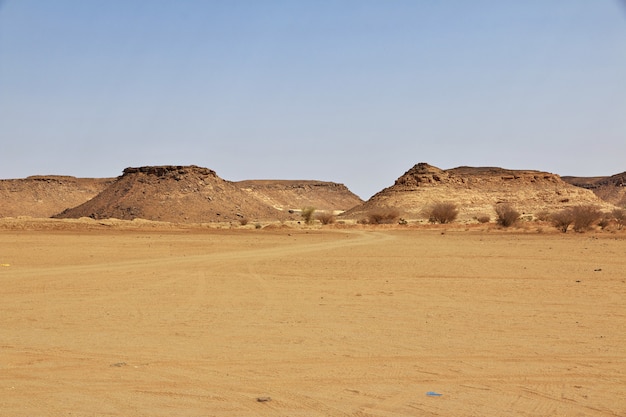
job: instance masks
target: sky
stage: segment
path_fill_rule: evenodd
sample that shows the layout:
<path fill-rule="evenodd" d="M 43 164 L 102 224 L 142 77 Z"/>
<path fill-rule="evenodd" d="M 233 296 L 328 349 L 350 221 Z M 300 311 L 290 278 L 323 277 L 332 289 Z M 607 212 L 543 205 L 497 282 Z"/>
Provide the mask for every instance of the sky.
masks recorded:
<path fill-rule="evenodd" d="M 0 178 L 6 179 L 48 174 L 84 177 L 116 177 L 128 166 L 161 165 L 198 165 L 215 170 L 222 179 L 310 179 L 339 182 L 364 199 L 389 186 L 416 163 L 425 162 L 443 169 L 461 166 L 495 166 L 512 169 L 534 169 L 563 175 L 602 176 L 626 172 L 626 1 L 622 0 L 163 0 L 0 0 Z"/>

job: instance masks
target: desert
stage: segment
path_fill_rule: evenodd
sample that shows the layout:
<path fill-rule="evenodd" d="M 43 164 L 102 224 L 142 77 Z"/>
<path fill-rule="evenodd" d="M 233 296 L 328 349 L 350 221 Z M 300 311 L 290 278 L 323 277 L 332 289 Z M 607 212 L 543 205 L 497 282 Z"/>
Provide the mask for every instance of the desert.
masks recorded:
<path fill-rule="evenodd" d="M 458 226 L 294 226 L 255 228 L 225 228 L 133 221 L 3 219 L 1 226 L 0 283 L 2 287 L 0 407 L 2 415 L 229 416 L 451 416 L 525 415 L 612 416 L 626 415 L 625 318 L 623 302 L 626 291 L 625 235 L 598 231 L 581 234 Z"/>
<path fill-rule="evenodd" d="M 85 201 L 54 216 L 6 216 L 0 219 L 0 283 L 2 287 L 0 357 L 0 415 L 21 417 L 44 415 L 101 416 L 451 416 L 626 416 L 625 328 L 626 264 L 626 231 L 614 221 L 564 233 L 534 215 L 543 210 L 591 203 L 608 212 L 618 207 L 602 200 L 590 190 L 563 182 L 559 177 L 536 172 L 514 172 L 497 168 L 443 170 L 420 163 L 365 203 L 342 185 L 327 182 L 253 180 L 235 183 L 220 179 L 212 170 L 196 167 L 147 167 L 127 170 L 120 178 L 94 181 L 62 179 L 9 182 L 4 207 L 29 208 L 33 183 L 37 196 L 56 195 L 54 199 L 39 198 L 38 209 L 58 213 L 65 202 L 61 194 L 40 187 L 78 187 Z M 445 225 L 421 219 L 422 207 L 443 197 L 457 197 L 462 204 L 458 218 Z M 472 216 L 506 200 L 524 211 L 509 228 L 492 221 L 478 222 Z M 359 221 L 368 211 L 403 206 L 403 218 L 383 225 Z M 312 204 L 337 215 L 334 222 L 305 221 L 297 208 Z"/>

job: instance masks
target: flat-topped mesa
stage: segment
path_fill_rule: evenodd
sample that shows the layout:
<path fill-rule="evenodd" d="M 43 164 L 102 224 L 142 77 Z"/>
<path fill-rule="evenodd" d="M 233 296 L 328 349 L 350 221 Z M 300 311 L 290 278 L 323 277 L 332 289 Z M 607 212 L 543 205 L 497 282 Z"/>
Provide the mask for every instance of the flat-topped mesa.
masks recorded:
<path fill-rule="evenodd" d="M 488 182 L 497 182 L 515 180 L 534 183 L 541 182 L 559 183 L 561 181 L 558 175 L 545 172 L 530 170 L 513 170 L 496 167 L 473 167 L 463 166 L 451 169 L 445 170 L 432 166 L 426 163 L 419 163 L 396 180 L 394 186 L 389 188 L 403 191 L 407 191 L 418 187 L 448 185 L 453 185 L 470 187 L 477 184 Z"/>
<path fill-rule="evenodd" d="M 210 169 L 193 165 L 186 166 L 168 165 L 162 166 L 153 166 L 129 167 L 123 170 L 123 176 L 132 174 L 141 173 L 148 175 L 153 175 L 159 177 L 186 175 L 187 174 L 193 173 L 204 176 L 212 176 L 217 177 L 216 172 Z"/>
<path fill-rule="evenodd" d="M 397 179 L 393 185 L 381 191 L 364 203 L 347 211 L 346 217 L 359 219 L 371 212 L 379 211 L 391 208 L 398 210 L 405 219 L 427 219 L 425 212 L 436 202 L 454 202 L 459 208 L 459 219 L 468 221 L 479 216 L 488 215 L 494 218 L 496 204 L 509 203 L 527 217 L 532 217 L 535 213 L 556 211 L 571 206 L 585 204 L 597 205 L 606 210 L 611 209 L 590 191 L 575 187 L 563 181 L 558 175 L 546 172 L 531 170 L 513 170 L 494 167 L 469 167 L 465 166 L 444 170 L 425 163 L 418 163 Z"/>

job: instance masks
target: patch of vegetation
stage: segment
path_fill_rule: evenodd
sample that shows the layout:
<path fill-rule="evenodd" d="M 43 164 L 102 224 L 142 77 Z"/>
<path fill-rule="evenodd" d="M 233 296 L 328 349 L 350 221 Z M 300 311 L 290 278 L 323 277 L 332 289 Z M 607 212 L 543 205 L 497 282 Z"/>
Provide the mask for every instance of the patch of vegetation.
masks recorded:
<path fill-rule="evenodd" d="M 327 212 L 317 213 L 316 219 L 320 221 L 322 225 L 326 225 L 333 224 L 335 223 L 336 219 L 335 215 L 332 212 L 330 213 Z"/>
<path fill-rule="evenodd" d="M 488 223 L 491 221 L 491 217 L 488 215 L 480 215 L 475 218 L 479 223 L 483 224 Z"/>
<path fill-rule="evenodd" d="M 497 218 L 497 223 L 504 227 L 509 227 L 515 224 L 519 218 L 520 214 L 512 205 L 508 204 L 499 204 L 495 206 Z"/>
<path fill-rule="evenodd" d="M 583 206 L 577 206 L 572 208 L 572 213 L 574 218 L 573 223 L 573 227 L 575 231 L 579 232 L 583 232 L 591 228 L 592 225 L 596 222 L 602 217 L 602 213 L 597 206 L 591 205 L 585 205 Z"/>
<path fill-rule="evenodd" d="M 376 225 L 381 224 L 392 224 L 397 222 L 400 216 L 399 210 L 392 208 L 388 208 L 386 209 L 380 209 L 369 213 L 367 219 L 367 223 Z"/>
<path fill-rule="evenodd" d="M 562 232 L 566 233 L 569 227 L 574 221 L 574 216 L 573 212 L 571 208 L 567 208 L 555 213 L 550 215 L 550 221 L 552 225 Z"/>
<path fill-rule="evenodd" d="M 457 205 L 451 202 L 436 202 L 430 209 L 428 216 L 429 222 L 433 223 L 437 223 L 444 224 L 453 222 L 458 217 L 459 211 Z"/>
<path fill-rule="evenodd" d="M 313 223 L 314 219 L 315 208 L 310 206 L 308 207 L 304 207 L 301 211 L 301 216 L 305 224 L 309 225 Z"/>

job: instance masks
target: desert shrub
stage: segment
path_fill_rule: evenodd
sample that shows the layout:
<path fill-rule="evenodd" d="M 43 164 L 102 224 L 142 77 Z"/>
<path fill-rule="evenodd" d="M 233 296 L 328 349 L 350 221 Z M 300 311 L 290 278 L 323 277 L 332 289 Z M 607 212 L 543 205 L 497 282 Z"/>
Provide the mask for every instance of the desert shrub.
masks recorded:
<path fill-rule="evenodd" d="M 323 225 L 327 225 L 335 223 L 336 219 L 335 215 L 332 213 L 324 212 L 322 213 L 318 213 L 316 217 Z"/>
<path fill-rule="evenodd" d="M 573 212 L 571 208 L 567 208 L 555 213 L 550 216 L 550 220 L 553 226 L 562 232 L 566 233 L 569 227 L 574 221 L 574 216 Z"/>
<path fill-rule="evenodd" d="M 479 223 L 483 224 L 485 223 L 489 223 L 491 220 L 490 216 L 488 215 L 480 215 L 476 217 L 476 219 Z"/>
<path fill-rule="evenodd" d="M 396 222 L 400 216 L 399 210 L 392 208 L 385 209 L 380 209 L 369 213 L 366 221 L 370 224 L 391 224 Z"/>
<path fill-rule="evenodd" d="M 437 223 L 444 224 L 453 222 L 457 218 L 459 211 L 455 203 L 449 202 L 436 202 L 430 209 L 428 217 L 429 217 L 429 222 L 433 223 Z"/>
<path fill-rule="evenodd" d="M 520 216 L 520 214 L 514 207 L 509 204 L 498 204 L 495 208 L 496 213 L 497 217 L 497 223 L 504 227 L 509 227 L 516 223 Z"/>
<path fill-rule="evenodd" d="M 261 229 L 262 227 L 263 226 L 259 223 L 256 223 L 255 225 L 255 229 Z"/>
<path fill-rule="evenodd" d="M 240 225 L 243 226 L 247 225 L 249 221 L 247 218 L 243 217 L 244 218 L 240 218 L 239 221 Z"/>
<path fill-rule="evenodd" d="M 611 214 L 612 214 L 614 220 L 615 220 L 618 230 L 621 230 L 626 222 L 626 211 L 625 209 L 617 208 L 619 209 L 614 209 Z"/>
<path fill-rule="evenodd" d="M 314 219 L 315 208 L 313 207 L 306 207 L 301 210 L 301 216 L 304 221 L 307 225 L 313 223 Z"/>
<path fill-rule="evenodd" d="M 573 220 L 573 227 L 575 231 L 580 232 L 587 230 L 596 222 L 601 218 L 602 212 L 596 206 L 592 205 L 586 205 L 584 206 L 577 206 L 572 208 Z"/>

